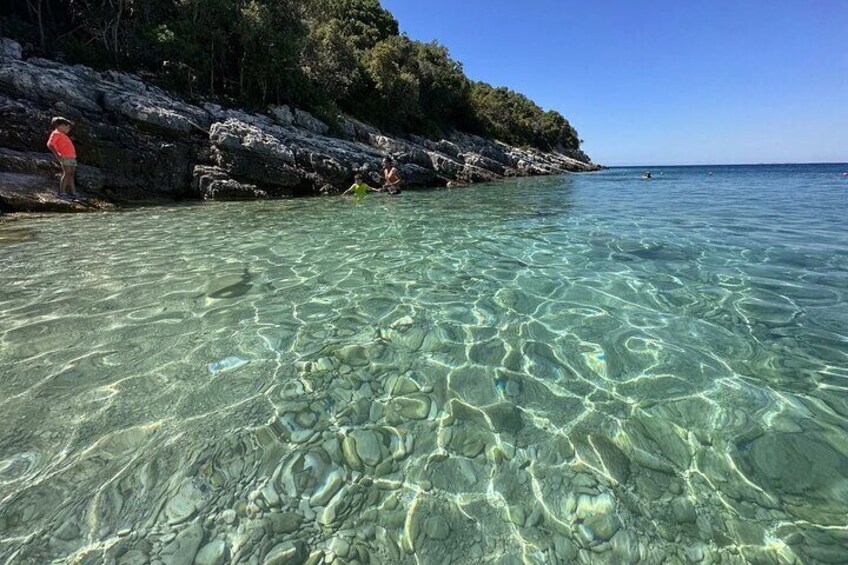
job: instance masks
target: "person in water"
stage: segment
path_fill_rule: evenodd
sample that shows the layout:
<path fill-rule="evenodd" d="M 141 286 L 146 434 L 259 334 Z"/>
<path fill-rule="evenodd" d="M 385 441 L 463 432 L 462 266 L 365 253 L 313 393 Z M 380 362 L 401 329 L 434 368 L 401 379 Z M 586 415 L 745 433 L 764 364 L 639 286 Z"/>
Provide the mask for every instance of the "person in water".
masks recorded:
<path fill-rule="evenodd" d="M 60 197 L 78 198 L 75 185 L 75 175 L 77 163 L 75 146 L 68 135 L 73 125 L 71 121 L 61 117 L 54 117 L 51 123 L 53 130 L 46 145 L 60 164 L 62 171 L 58 192 Z"/>
<path fill-rule="evenodd" d="M 387 191 L 390 194 L 400 194 L 401 178 L 390 157 L 386 157 L 383 161 L 384 175 L 384 181 L 383 190 Z"/>
<path fill-rule="evenodd" d="M 368 184 L 364 182 L 364 178 L 362 174 L 356 174 L 354 178 L 354 184 L 341 195 L 345 196 L 352 193 L 358 197 L 364 197 L 369 192 L 378 192 L 381 190 L 370 187 Z"/>

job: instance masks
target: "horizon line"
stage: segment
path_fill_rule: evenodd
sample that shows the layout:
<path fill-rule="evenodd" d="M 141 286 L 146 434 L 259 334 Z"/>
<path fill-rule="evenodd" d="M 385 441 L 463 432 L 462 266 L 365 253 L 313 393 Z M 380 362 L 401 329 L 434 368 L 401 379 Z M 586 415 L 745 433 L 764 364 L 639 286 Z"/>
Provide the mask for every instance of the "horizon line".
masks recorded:
<path fill-rule="evenodd" d="M 805 162 L 783 162 L 735 163 L 702 163 L 680 164 L 630 164 L 606 165 L 599 163 L 594 163 L 600 166 L 607 168 L 630 168 L 653 167 L 657 168 L 664 167 L 711 167 L 734 166 L 763 166 L 786 165 L 848 165 L 848 161 L 807 161 Z"/>

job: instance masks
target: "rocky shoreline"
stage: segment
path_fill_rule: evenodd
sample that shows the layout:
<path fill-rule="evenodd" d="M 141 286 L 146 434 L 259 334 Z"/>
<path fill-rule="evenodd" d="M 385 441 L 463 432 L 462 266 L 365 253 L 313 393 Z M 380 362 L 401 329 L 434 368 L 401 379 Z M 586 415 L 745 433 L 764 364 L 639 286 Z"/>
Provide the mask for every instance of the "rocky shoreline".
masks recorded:
<path fill-rule="evenodd" d="M 440 186 L 452 181 L 466 183 L 487 182 L 507 177 L 585 172 L 599 169 L 584 154 L 571 156 L 512 146 L 459 132 L 437 142 L 416 136 L 392 137 L 369 125 L 340 116 L 338 131 L 306 112 L 285 106 L 269 107 L 266 113 L 249 113 L 209 103 L 192 105 L 131 75 L 112 71 L 101 72 L 38 58 L 24 58 L 19 43 L 0 38 L 0 182 L 0 212 L 76 212 L 135 202 L 274 198 L 334 193 L 348 187 L 355 172 L 363 173 L 371 184 L 380 183 L 379 160 L 388 153 L 395 158 L 407 186 Z M 84 206 L 55 197 L 58 169 L 44 145 L 53 115 L 63 115 L 77 122 L 72 134 L 80 156 L 77 185 L 92 202 Z"/>

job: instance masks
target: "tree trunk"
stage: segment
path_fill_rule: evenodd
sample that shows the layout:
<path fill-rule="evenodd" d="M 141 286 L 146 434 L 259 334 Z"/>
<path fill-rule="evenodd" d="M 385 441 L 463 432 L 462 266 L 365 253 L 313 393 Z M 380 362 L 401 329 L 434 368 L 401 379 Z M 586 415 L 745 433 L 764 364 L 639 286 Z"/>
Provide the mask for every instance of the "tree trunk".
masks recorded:
<path fill-rule="evenodd" d="M 40 48 L 42 52 L 46 52 L 46 36 L 44 26 L 43 11 L 42 7 L 43 0 L 27 0 L 27 5 L 30 12 L 37 22 L 39 33 Z"/>

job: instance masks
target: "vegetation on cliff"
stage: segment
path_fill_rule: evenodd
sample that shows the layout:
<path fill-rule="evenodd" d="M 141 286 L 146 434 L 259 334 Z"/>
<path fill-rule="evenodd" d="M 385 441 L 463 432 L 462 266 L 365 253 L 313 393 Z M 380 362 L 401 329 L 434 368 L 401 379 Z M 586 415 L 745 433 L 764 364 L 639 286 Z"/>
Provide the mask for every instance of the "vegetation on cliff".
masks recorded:
<path fill-rule="evenodd" d="M 578 134 L 560 113 L 543 110 L 520 93 L 469 80 L 443 45 L 414 41 L 399 33 L 397 20 L 375 0 L 81 0 L 0 0 L 0 33 L 27 43 L 34 52 L 100 68 L 115 68 L 132 71 L 189 97 L 214 96 L 226 102 L 251 107 L 287 103 L 310 110 L 331 122 L 339 111 L 392 131 L 436 135 L 454 128 L 508 142 L 581 156 Z"/>

